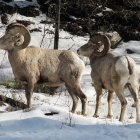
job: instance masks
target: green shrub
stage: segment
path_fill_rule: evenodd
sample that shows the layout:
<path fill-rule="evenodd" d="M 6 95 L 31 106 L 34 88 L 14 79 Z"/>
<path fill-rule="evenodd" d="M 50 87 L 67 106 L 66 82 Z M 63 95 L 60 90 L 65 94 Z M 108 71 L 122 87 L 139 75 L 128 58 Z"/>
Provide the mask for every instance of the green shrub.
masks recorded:
<path fill-rule="evenodd" d="M 54 95 L 58 87 L 49 87 L 44 85 L 38 84 L 36 84 L 34 88 L 34 92 L 41 93 L 39 92 L 43 93 L 47 93 L 51 95 Z M 6 88 L 19 89 L 23 89 L 23 87 L 20 83 L 13 80 L 9 79 L 9 77 L 5 77 L 5 80 L 3 81 Z"/>
<path fill-rule="evenodd" d="M 54 95 L 58 87 L 49 87 L 44 85 L 38 84 L 37 84 L 34 89 L 34 93 L 35 92 L 39 93 L 37 92 L 47 93 L 51 95 Z"/>
<path fill-rule="evenodd" d="M 76 111 L 76 114 L 79 115 L 87 116 L 87 114 L 81 114 L 81 111 Z"/>
<path fill-rule="evenodd" d="M 20 89 L 21 87 L 20 83 L 13 80 L 9 79 L 9 77 L 5 77 L 4 86 L 5 84 L 6 88 Z"/>

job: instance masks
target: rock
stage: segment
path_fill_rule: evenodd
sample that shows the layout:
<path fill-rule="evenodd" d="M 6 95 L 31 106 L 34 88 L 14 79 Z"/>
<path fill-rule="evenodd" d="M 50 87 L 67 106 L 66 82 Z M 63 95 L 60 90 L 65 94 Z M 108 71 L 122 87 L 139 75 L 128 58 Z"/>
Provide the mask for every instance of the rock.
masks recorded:
<path fill-rule="evenodd" d="M 129 54 L 133 54 L 134 52 L 130 49 L 126 49 L 128 55 Z"/>
<path fill-rule="evenodd" d="M 7 14 L 3 14 L 1 17 L 1 20 L 2 24 L 8 24 L 9 19 L 8 18 Z"/>
<path fill-rule="evenodd" d="M 6 106 L 3 101 L 0 101 L 0 106 Z"/>

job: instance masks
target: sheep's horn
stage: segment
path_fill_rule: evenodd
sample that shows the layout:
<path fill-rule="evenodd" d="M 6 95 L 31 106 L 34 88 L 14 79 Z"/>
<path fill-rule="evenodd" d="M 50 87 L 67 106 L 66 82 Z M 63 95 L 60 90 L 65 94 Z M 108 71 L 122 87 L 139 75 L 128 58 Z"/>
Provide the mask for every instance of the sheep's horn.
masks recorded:
<path fill-rule="evenodd" d="M 16 50 L 17 49 L 18 50 L 26 48 L 29 44 L 31 39 L 31 36 L 29 30 L 23 25 L 16 22 L 14 23 L 12 23 L 7 26 L 6 33 L 7 35 L 7 33 L 13 35 L 13 36 L 17 34 L 18 33 L 24 37 L 24 41 L 23 42 L 20 46 L 16 45 L 14 46 Z"/>
<path fill-rule="evenodd" d="M 96 46 L 99 47 L 95 50 L 94 55 L 98 56 L 102 56 L 106 54 L 109 50 L 111 45 L 110 42 L 109 38 L 105 35 L 103 34 L 98 33 L 91 36 L 93 37 L 90 38 L 91 42 L 93 42 L 98 45 Z"/>

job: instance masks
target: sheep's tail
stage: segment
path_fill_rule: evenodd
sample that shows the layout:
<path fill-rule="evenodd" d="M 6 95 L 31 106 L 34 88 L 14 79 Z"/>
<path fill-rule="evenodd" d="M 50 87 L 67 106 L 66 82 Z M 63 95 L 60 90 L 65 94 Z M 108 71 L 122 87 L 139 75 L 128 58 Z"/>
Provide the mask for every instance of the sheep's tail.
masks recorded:
<path fill-rule="evenodd" d="M 126 56 L 125 56 L 128 63 L 128 67 L 129 73 L 131 76 L 133 73 L 133 64 L 131 63 L 130 62 L 129 58 Z"/>

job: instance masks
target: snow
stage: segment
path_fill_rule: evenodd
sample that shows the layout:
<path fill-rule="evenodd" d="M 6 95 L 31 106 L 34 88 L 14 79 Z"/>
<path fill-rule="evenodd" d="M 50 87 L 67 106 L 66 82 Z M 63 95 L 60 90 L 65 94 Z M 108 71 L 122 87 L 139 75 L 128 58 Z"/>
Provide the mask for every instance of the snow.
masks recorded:
<path fill-rule="evenodd" d="M 38 5 L 37 0 L 32 0 L 32 2 L 27 1 L 23 0 L 14 0 L 11 2 L 4 2 L 11 6 L 14 6 L 15 4 L 21 7 L 25 7 L 29 5 L 35 5 L 39 6 L 39 3 Z"/>
<path fill-rule="evenodd" d="M 121 106 L 119 101 L 115 94 L 113 98 L 113 116 L 110 120 L 106 118 L 107 112 L 107 94 L 105 90 L 103 93 L 100 110 L 100 118 L 92 118 L 95 109 L 96 101 L 96 95 L 90 75 L 91 70 L 88 59 L 83 57 L 79 57 L 84 61 L 86 65 L 85 71 L 81 80 L 81 85 L 84 92 L 88 96 L 87 114 L 86 116 L 78 115 L 81 110 L 81 105 L 80 100 L 77 109 L 77 113 L 75 114 L 69 113 L 72 105 L 72 100 L 64 86 L 60 87 L 58 91 L 54 96 L 50 96 L 44 93 L 34 93 L 32 99 L 32 103 L 33 107 L 25 110 L 21 110 L 9 111 L 11 107 L 5 103 L 5 106 L 0 106 L 0 140 L 17 140 L 21 139 L 26 140 L 87 140 L 104 140 L 102 139 L 109 140 L 140 140 L 140 124 L 136 123 L 135 108 L 131 107 L 133 103 L 133 99 L 130 95 L 129 91 L 125 91 L 125 95 L 128 103 L 127 110 L 123 124 L 117 120 L 119 118 Z M 11 23 L 17 19 L 23 19 L 30 20 L 36 23 L 29 26 L 30 29 L 37 27 L 42 27 L 42 32 L 35 32 L 31 33 L 32 39 L 30 45 L 40 46 L 42 39 L 44 27 L 50 31 L 54 31 L 53 25 L 48 25 L 40 24 L 40 21 L 46 19 L 45 15 L 41 14 L 40 16 L 34 18 L 32 17 L 25 17 L 18 14 L 14 14 L 13 16 L 9 16 Z M 121 55 L 126 54 L 133 58 L 137 64 L 139 71 L 140 69 L 140 41 L 132 41 L 128 42 L 121 42 L 117 49 L 111 50 L 117 55 Z M 62 30 L 60 32 L 60 38 L 59 49 L 70 49 L 76 53 L 76 50 L 82 45 L 88 41 L 88 36 L 84 37 L 74 36 Z M 0 83 L 6 82 L 6 76 L 10 79 L 14 79 L 13 73 L 7 57 L 7 52 L 0 50 Z M 19 90 L 7 89 L 1 85 L 0 88 L 0 94 L 16 99 L 20 99 L 24 102 L 26 101 L 25 96 L 24 90 Z M 52 34 L 46 34 L 41 47 L 48 48 L 53 48 L 54 42 L 53 37 L 55 36 Z M 5 26 L 0 27 L 0 36 L 4 35 Z M 132 54 L 127 54 L 125 49 L 131 49 L 135 52 Z M 47 113 L 52 113 L 50 112 L 55 112 L 56 114 L 48 116 L 44 115 Z M 140 71 L 139 73 L 139 81 L 140 79 Z"/>
<path fill-rule="evenodd" d="M 69 140 L 73 139 L 74 140 L 83 139 L 81 140 L 91 139 L 102 140 L 100 139 L 113 140 L 111 139 L 120 140 L 126 140 L 124 139 L 129 140 L 133 139 L 138 140 L 140 137 L 140 133 L 139 124 L 134 123 L 132 124 L 122 124 L 119 122 L 114 121 L 97 119 L 90 117 L 85 117 L 73 114 L 71 114 L 67 111 L 60 108 L 45 104 L 44 104 L 31 108 L 31 109 L 24 112 L 22 111 L 18 111 L 6 113 L 1 113 L 0 118 L 1 121 L 0 126 L 0 138 L 9 140 L 10 139 L 25 139 L 29 140 L 27 139 L 56 140 L 65 139 Z M 50 117 L 44 115 L 44 113 L 48 112 L 51 111 L 55 111 L 59 112 L 59 115 L 50 116 Z M 72 121 L 70 125 L 70 123 L 69 118 L 68 120 L 69 114 L 72 118 Z"/>

